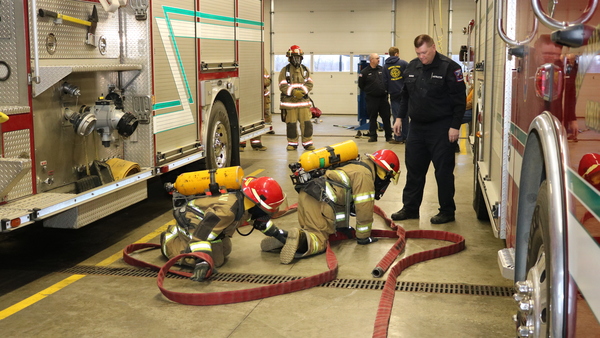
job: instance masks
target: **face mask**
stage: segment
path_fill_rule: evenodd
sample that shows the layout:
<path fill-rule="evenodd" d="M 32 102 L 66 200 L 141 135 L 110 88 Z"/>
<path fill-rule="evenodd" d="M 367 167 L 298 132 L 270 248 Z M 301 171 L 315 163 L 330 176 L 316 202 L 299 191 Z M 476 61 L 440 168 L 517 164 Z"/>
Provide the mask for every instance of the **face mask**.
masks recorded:
<path fill-rule="evenodd" d="M 298 67 L 301 63 L 303 58 L 300 56 L 299 56 L 296 55 L 291 57 L 291 63 L 296 67 Z"/>
<path fill-rule="evenodd" d="M 375 191 L 375 199 L 378 200 L 382 197 L 390 183 L 390 179 L 386 179 L 382 180 L 377 176 L 375 179 L 375 185 L 374 183 Z"/>

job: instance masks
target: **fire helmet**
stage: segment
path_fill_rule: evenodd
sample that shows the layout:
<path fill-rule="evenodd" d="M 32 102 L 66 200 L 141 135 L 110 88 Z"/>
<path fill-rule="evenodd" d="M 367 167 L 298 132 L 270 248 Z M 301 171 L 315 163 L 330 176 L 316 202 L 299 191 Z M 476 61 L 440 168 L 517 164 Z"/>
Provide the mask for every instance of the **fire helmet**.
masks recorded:
<path fill-rule="evenodd" d="M 578 167 L 578 171 L 579 175 L 596 188 L 600 190 L 600 154 L 594 153 L 589 153 L 584 155 L 581 159 Z"/>
<path fill-rule="evenodd" d="M 396 183 L 398 179 L 400 170 L 400 165 L 399 160 L 397 156 L 394 151 L 386 149 L 382 149 L 377 151 L 372 154 L 365 154 L 368 158 L 376 164 L 379 168 L 383 169 L 386 173 L 386 178 L 393 179 Z"/>
<path fill-rule="evenodd" d="M 292 45 L 286 54 L 290 63 L 295 67 L 299 67 L 303 59 L 303 55 L 304 53 L 301 48 L 297 45 Z"/>
<path fill-rule="evenodd" d="M 286 55 L 288 58 L 292 56 L 303 56 L 304 53 L 301 48 L 297 45 L 292 45 L 287 52 Z"/>
<path fill-rule="evenodd" d="M 285 200 L 285 195 L 279 184 L 271 177 L 258 177 L 248 176 L 243 179 L 242 186 L 242 191 L 244 195 L 258 206 L 264 211 L 270 214 L 277 212 L 279 207 Z"/>

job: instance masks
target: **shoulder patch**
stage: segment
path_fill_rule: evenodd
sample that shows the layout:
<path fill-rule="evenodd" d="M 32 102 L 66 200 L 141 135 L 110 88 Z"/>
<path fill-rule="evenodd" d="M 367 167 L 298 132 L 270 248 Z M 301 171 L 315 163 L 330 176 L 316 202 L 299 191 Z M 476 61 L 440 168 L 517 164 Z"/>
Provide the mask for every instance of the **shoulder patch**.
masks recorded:
<path fill-rule="evenodd" d="M 462 69 L 458 69 L 454 71 L 454 74 L 456 78 L 456 82 L 463 82 L 464 80 L 463 76 Z"/>

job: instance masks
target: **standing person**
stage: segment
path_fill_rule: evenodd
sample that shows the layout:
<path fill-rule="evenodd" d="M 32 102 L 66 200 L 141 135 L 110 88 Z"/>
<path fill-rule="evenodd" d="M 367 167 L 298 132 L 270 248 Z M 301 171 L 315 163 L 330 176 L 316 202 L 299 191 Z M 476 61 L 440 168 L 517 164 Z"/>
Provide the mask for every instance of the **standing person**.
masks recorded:
<path fill-rule="evenodd" d="M 267 125 L 269 125 L 272 123 L 272 119 L 270 110 L 271 106 L 270 90 L 271 80 L 270 75 L 264 67 L 263 83 L 264 91 L 263 90 L 264 112 L 264 120 Z M 262 144 L 261 135 L 251 139 L 251 145 L 253 150 L 264 151 L 268 148 Z M 243 152 L 246 146 L 246 141 L 242 141 L 244 142 L 240 142 L 240 151 Z M 272 130 L 267 133 L 271 134 L 275 134 Z"/>
<path fill-rule="evenodd" d="M 314 86 L 308 69 L 301 63 L 303 59 L 303 52 L 300 47 L 296 45 L 292 45 L 286 54 L 290 63 L 282 68 L 279 75 L 279 88 L 281 92 L 280 106 L 282 117 L 282 121 L 286 123 L 286 131 L 288 144 L 286 149 L 289 151 L 297 149 L 299 136 L 297 132 L 297 123 L 300 123 L 300 127 L 302 144 L 305 150 L 315 150 L 312 139 L 313 129 L 311 120 L 312 116 L 310 109 L 312 104 L 308 95 Z"/>
<path fill-rule="evenodd" d="M 392 141 L 392 131 L 390 119 L 390 106 L 388 100 L 388 95 L 384 81 L 383 74 L 383 69 L 379 64 L 380 58 L 378 54 L 374 53 L 369 56 L 369 65 L 363 69 L 359 75 L 358 84 L 360 89 L 366 93 L 366 108 L 369 119 L 369 138 L 368 142 L 377 142 L 377 120 L 378 114 L 382 119 L 386 141 Z"/>
<path fill-rule="evenodd" d="M 311 180 L 299 191 L 298 202 L 298 220 L 301 228 L 293 228 L 284 235 L 277 238 L 267 237 L 261 243 L 261 250 L 266 251 L 276 251 L 280 249 L 280 261 L 284 264 L 289 264 L 296 258 L 303 258 L 321 253 L 326 250 L 328 238 L 338 230 L 342 231 L 349 230 L 348 225 L 350 216 L 356 215 L 356 230 L 355 234 L 358 244 L 365 245 L 375 242 L 377 238 L 371 237 L 375 201 L 381 197 L 391 181 L 397 182 L 400 171 L 399 159 L 393 151 L 387 149 L 383 149 L 370 154 L 366 154 L 366 158 L 332 169 L 326 170 L 323 176 Z"/>
<path fill-rule="evenodd" d="M 177 223 L 168 227 L 167 231 L 162 233 L 160 238 L 162 254 L 169 259 L 182 253 L 188 253 L 199 252 L 207 254 L 212 258 L 216 267 L 222 266 L 232 249 L 231 237 L 239 226 L 245 221 L 253 220 L 253 226 L 267 235 L 282 239 L 287 233 L 277 228 L 270 219 L 278 210 L 285 200 L 285 195 L 280 186 L 273 178 L 248 176 L 243 179 L 240 189 L 214 195 L 203 195 L 188 202 L 182 206 L 175 207 L 173 213 Z M 199 258 L 185 258 L 181 264 L 195 268 L 191 280 L 201 281 L 205 279 L 209 266 L 207 262 Z"/>
<path fill-rule="evenodd" d="M 390 57 L 386 59 L 384 66 L 384 82 L 390 98 L 393 120 L 395 120 L 399 115 L 401 97 L 400 95 L 404 86 L 404 72 L 409 63 L 399 58 L 399 49 L 396 47 L 390 47 L 389 52 Z M 409 124 L 409 119 L 407 115 L 406 117 L 402 119 L 402 124 L 401 133 L 398 135 L 394 135 L 394 139 L 389 142 L 393 144 L 405 143 L 408 134 Z"/>
<path fill-rule="evenodd" d="M 424 34 L 415 37 L 414 44 L 417 57 L 410 62 L 404 74 L 405 87 L 402 93 L 400 113 L 394 124 L 394 132 L 399 133 L 402 127 L 402 119 L 408 115 L 410 119 L 410 130 L 406 144 L 405 159 L 407 170 L 406 183 L 403 192 L 403 208 L 392 215 L 392 220 L 419 219 L 419 209 L 422 202 L 427 172 L 431 162 L 433 162 L 438 190 L 439 213 L 429 220 L 434 224 L 441 224 L 454 221 L 456 207 L 454 201 L 455 187 L 454 183 L 455 147 L 466 106 L 466 89 L 460 65 L 436 51 L 436 47 L 433 40 L 430 36 Z"/>

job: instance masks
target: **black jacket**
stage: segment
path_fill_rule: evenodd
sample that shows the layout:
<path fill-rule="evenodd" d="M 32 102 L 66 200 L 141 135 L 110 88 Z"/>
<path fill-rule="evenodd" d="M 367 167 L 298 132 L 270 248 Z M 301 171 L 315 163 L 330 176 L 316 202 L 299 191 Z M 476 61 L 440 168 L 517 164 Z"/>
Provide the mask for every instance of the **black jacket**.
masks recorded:
<path fill-rule="evenodd" d="M 466 89 L 460 65 L 443 55 L 437 53 L 430 65 L 423 65 L 418 58 L 413 59 L 409 64 L 404 74 L 404 89 L 401 95 L 401 105 L 399 113 L 399 118 L 410 117 L 412 122 L 421 123 L 428 123 L 451 118 L 451 128 L 460 129 L 466 105 Z"/>
<path fill-rule="evenodd" d="M 369 96 L 378 97 L 382 97 L 387 96 L 387 91 L 384 83 L 383 74 L 383 68 L 379 65 L 375 68 L 373 68 L 369 65 L 363 69 L 359 75 L 359 79 L 358 84 L 360 89 L 361 89 Z"/>

